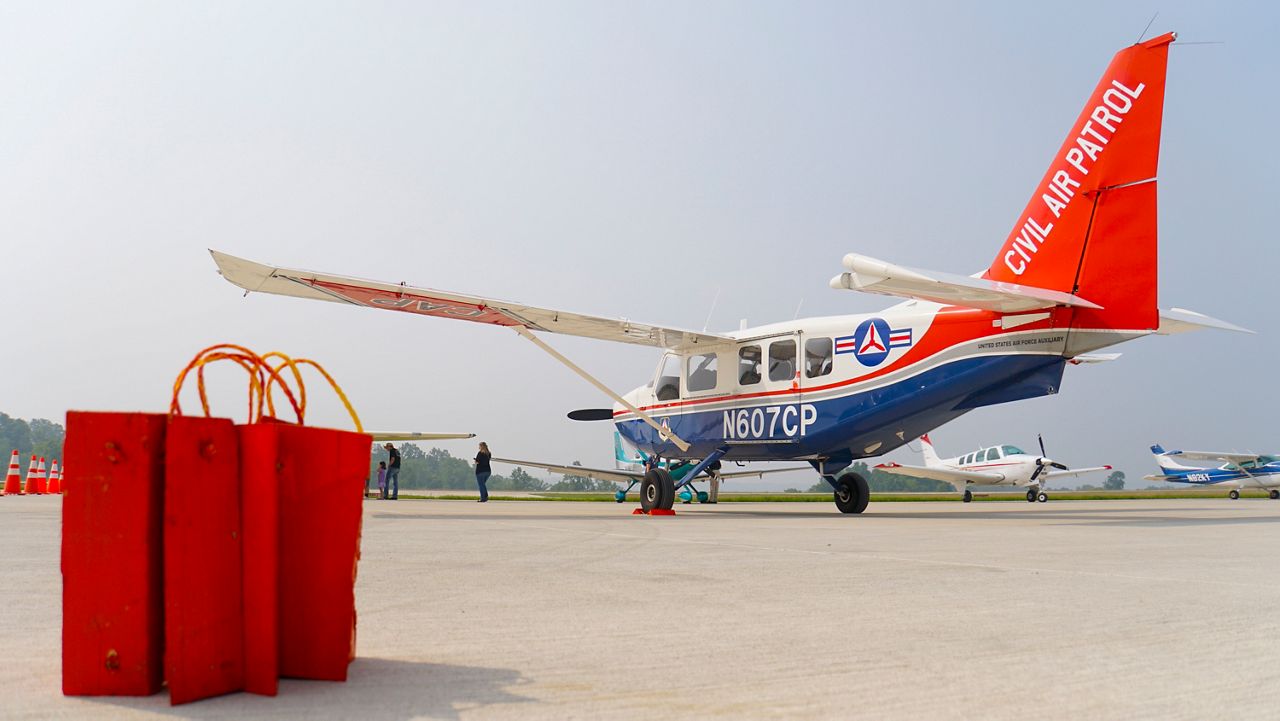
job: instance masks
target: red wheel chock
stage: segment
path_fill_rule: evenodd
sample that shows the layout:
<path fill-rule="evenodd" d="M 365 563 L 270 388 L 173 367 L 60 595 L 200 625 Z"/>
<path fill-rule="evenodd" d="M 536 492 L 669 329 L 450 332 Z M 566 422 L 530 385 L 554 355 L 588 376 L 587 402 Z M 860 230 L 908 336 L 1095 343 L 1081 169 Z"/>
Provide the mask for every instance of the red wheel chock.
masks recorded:
<path fill-rule="evenodd" d="M 676 512 L 671 509 L 653 509 L 652 511 L 646 512 L 641 508 L 637 508 L 633 510 L 632 515 L 672 516 L 676 516 Z"/>

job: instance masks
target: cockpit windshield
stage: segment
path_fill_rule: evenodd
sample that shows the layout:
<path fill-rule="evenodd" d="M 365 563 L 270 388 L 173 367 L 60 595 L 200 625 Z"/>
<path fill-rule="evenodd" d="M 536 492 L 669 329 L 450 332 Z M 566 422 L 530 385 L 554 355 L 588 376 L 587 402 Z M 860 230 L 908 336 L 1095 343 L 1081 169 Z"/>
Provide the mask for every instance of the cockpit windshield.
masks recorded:
<path fill-rule="evenodd" d="M 1017 455 L 1025 455 L 1025 452 L 1019 448 L 1011 445 L 1003 445 L 1002 448 L 1004 456 Z"/>

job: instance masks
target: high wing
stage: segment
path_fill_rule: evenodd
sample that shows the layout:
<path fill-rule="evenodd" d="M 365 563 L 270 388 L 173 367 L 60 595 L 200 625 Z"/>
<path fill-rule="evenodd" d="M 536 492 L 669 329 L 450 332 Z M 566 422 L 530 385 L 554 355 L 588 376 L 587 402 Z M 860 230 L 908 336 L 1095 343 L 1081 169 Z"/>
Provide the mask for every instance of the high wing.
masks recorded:
<path fill-rule="evenodd" d="M 1245 453 L 1204 452 L 1196 451 L 1173 451 L 1162 455 L 1181 458 L 1191 460 L 1203 460 L 1237 464 L 1252 461 L 1256 462 L 1259 458 L 1259 454 Z"/>
<path fill-rule="evenodd" d="M 543 308 L 491 298 L 375 281 L 269 266 L 211 250 L 222 277 L 249 292 L 261 292 L 489 324 L 672 349 L 686 348 L 693 345 L 732 342 L 727 336 Z"/>
<path fill-rule="evenodd" d="M 876 469 L 891 473 L 946 482 L 958 488 L 963 488 L 967 483 L 984 484 L 991 484 L 1003 482 L 1007 476 L 1000 473 L 961 470 L 948 468 L 929 467 L 905 465 L 893 462 L 876 465 Z"/>
<path fill-rule="evenodd" d="M 422 441 L 435 440 L 464 439 L 475 438 L 475 433 L 441 433 L 419 432 L 369 432 L 375 442 L 396 441 Z"/>
<path fill-rule="evenodd" d="M 598 480 L 605 480 L 619 482 L 626 482 L 643 479 L 643 473 L 612 469 L 600 469 L 574 465 L 562 465 L 493 457 L 492 461 L 518 466 L 539 468 L 550 471 L 587 477 Z"/>
<path fill-rule="evenodd" d="M 598 469 L 575 465 L 562 465 L 513 459 L 493 458 L 492 461 L 513 465 L 533 467 L 566 474 L 582 476 L 599 480 L 606 480 L 622 482 L 639 481 L 643 479 L 645 472 L 613 469 Z M 747 471 L 722 472 L 719 476 L 723 479 L 750 477 L 789 471 L 811 471 L 810 467 L 793 467 Z"/>
<path fill-rule="evenodd" d="M 1098 309 L 1102 307 L 1080 297 L 1063 292 L 990 280 L 985 278 L 965 276 L 905 267 L 851 252 L 844 257 L 843 264 L 848 271 L 834 277 L 830 282 L 830 287 L 925 300 L 945 304 L 1005 312 L 1014 312 L 1046 308 L 1062 305 Z"/>
<path fill-rule="evenodd" d="M 1112 470 L 1112 466 L 1106 465 L 1107 466 L 1079 468 L 1064 470 L 1060 470 L 1056 469 L 1044 471 L 1041 475 L 1051 478 L 1055 478 L 1080 475 L 1082 474 L 1101 471 Z"/>

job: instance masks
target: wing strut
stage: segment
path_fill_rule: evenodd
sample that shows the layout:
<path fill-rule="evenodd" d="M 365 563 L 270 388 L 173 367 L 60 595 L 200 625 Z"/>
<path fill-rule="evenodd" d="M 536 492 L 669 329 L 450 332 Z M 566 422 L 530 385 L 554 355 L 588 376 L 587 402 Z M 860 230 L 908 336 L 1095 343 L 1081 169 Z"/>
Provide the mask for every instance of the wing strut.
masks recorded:
<path fill-rule="evenodd" d="M 674 443 L 682 451 L 689 450 L 689 444 L 669 429 L 661 425 L 648 414 L 641 410 L 608 387 L 537 337 L 526 328 L 520 325 L 511 326 L 514 331 L 534 344 L 586 380 L 655 429 L 660 436 Z"/>

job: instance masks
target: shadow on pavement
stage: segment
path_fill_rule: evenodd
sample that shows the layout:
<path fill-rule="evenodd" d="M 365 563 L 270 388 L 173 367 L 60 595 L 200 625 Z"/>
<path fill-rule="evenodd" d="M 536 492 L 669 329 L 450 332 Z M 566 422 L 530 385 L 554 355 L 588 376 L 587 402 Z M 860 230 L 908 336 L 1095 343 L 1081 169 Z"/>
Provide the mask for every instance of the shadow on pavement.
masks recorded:
<path fill-rule="evenodd" d="M 528 682 L 518 671 L 511 669 L 476 667 L 376 658 L 359 658 L 351 665 L 347 683 L 281 679 L 279 696 L 274 698 L 238 693 L 174 707 L 169 705 L 167 692 L 148 697 L 81 697 L 81 701 L 185 719 L 276 718 L 398 720 L 415 718 L 458 719 L 461 712 L 494 705 L 528 703 L 535 700 L 508 690 Z"/>

